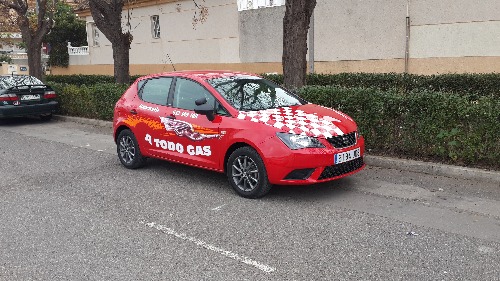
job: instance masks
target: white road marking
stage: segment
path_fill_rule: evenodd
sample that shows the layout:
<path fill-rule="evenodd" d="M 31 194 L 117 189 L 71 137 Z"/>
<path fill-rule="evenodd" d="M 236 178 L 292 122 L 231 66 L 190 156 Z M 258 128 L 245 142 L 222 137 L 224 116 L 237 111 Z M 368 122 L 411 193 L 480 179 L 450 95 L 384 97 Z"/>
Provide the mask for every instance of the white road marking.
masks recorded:
<path fill-rule="evenodd" d="M 151 228 L 154 228 L 168 235 L 170 235 L 183 240 L 191 242 L 199 246 L 204 248 L 215 252 L 227 257 L 251 266 L 255 267 L 264 272 L 269 273 L 276 271 L 276 268 L 274 268 L 251 259 L 245 256 L 242 256 L 237 254 L 209 244 L 203 241 L 193 237 L 190 237 L 183 233 L 179 233 L 172 229 L 154 222 L 147 223 L 145 222 L 140 222 Z"/>
<path fill-rule="evenodd" d="M 210 210 L 214 211 L 218 211 L 227 204 L 223 204 L 223 205 L 216 207 Z"/>

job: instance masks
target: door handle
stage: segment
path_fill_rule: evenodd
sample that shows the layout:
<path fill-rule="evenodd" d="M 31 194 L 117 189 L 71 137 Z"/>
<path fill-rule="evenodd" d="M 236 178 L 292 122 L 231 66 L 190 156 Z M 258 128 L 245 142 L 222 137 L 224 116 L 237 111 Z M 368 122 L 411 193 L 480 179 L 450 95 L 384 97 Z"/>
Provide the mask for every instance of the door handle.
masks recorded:
<path fill-rule="evenodd" d="M 136 115 L 137 113 L 138 112 L 134 109 L 131 109 L 130 112 L 131 114 Z"/>

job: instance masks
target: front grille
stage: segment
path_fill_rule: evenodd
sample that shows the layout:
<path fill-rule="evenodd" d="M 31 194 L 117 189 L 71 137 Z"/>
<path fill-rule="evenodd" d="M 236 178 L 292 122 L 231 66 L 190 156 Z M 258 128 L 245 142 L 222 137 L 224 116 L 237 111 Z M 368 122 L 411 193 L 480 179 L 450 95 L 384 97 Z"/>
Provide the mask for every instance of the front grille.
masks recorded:
<path fill-rule="evenodd" d="M 326 167 L 318 179 L 320 180 L 332 178 L 340 176 L 354 171 L 362 167 L 364 163 L 362 158 L 361 157 L 341 164 Z"/>
<path fill-rule="evenodd" d="M 337 136 L 329 138 L 327 138 L 328 142 L 338 149 L 344 148 L 355 145 L 356 143 L 356 131 L 351 133 Z"/>

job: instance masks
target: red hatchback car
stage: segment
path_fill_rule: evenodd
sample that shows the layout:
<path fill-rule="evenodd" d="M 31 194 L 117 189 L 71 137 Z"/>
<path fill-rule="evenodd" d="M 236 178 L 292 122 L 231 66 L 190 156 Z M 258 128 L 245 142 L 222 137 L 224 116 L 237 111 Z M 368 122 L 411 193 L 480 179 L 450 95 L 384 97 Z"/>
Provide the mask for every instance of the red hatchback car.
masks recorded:
<path fill-rule="evenodd" d="M 358 132 L 357 125 L 349 116 L 336 110 L 309 103 L 272 82 L 252 74 L 236 72 L 206 71 L 191 71 L 156 74 L 138 78 L 116 103 L 114 114 L 114 136 L 120 161 L 127 168 L 134 169 L 142 166 L 148 157 L 157 158 L 226 173 L 233 189 L 240 195 L 247 198 L 258 198 L 268 193 L 273 185 L 303 185 L 334 180 L 353 174 L 364 168 L 364 139 Z"/>

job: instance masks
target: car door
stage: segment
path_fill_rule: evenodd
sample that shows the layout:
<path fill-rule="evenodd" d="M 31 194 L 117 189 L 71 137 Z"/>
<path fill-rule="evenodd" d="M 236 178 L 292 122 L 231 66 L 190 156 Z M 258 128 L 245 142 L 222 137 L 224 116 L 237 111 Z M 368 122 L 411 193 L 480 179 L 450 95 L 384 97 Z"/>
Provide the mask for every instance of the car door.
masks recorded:
<path fill-rule="evenodd" d="M 168 158 L 170 153 L 168 146 L 165 142 L 165 131 L 164 126 L 161 122 L 161 118 L 169 114 L 169 109 L 167 103 L 169 93 L 173 87 L 173 77 L 154 77 L 138 82 L 138 93 L 139 101 L 134 102 L 135 107 L 132 113 L 137 120 L 136 128 L 134 132 L 139 143 L 141 150 L 147 155 L 164 158 Z"/>
<path fill-rule="evenodd" d="M 204 115 L 195 113 L 196 104 L 195 101 L 204 98 L 206 99 L 206 104 L 212 105 L 215 108 L 216 99 L 206 88 L 197 82 L 191 79 L 177 77 L 175 83 L 175 88 L 169 100 L 169 105 L 167 114 L 161 119 L 166 131 L 170 134 L 168 138 L 171 143 L 172 149 L 175 145 L 175 160 L 191 165 L 200 166 L 212 169 L 220 169 L 220 160 L 223 156 L 221 142 L 222 136 L 219 131 L 220 118 L 216 118 L 211 121 Z"/>

